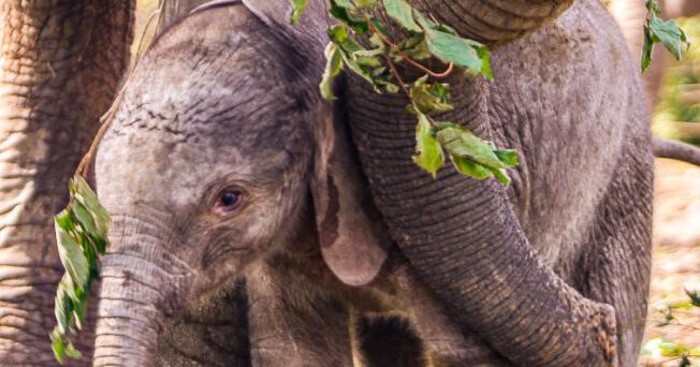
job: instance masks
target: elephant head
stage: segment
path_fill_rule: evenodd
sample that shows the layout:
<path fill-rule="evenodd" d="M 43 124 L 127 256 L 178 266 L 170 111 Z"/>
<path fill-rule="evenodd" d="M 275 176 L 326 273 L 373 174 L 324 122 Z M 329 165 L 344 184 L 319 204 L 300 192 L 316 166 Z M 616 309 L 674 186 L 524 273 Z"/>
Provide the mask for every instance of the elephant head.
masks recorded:
<path fill-rule="evenodd" d="M 362 176 L 349 154 L 347 137 L 333 127 L 333 108 L 321 102 L 316 87 L 317 54 L 306 56 L 299 51 L 304 45 L 292 35 L 268 27 L 238 2 L 224 2 L 201 9 L 163 34 L 146 54 L 127 83 L 120 105 L 96 156 L 95 168 L 97 193 L 112 216 L 109 249 L 101 265 L 102 278 L 94 365 L 146 366 L 154 363 L 156 343 L 164 318 L 177 312 L 186 304 L 245 271 L 248 266 L 295 240 L 306 214 L 314 212 L 324 258 L 336 275 L 348 284 L 367 284 L 378 272 L 386 256 L 370 213 L 363 206 Z"/>

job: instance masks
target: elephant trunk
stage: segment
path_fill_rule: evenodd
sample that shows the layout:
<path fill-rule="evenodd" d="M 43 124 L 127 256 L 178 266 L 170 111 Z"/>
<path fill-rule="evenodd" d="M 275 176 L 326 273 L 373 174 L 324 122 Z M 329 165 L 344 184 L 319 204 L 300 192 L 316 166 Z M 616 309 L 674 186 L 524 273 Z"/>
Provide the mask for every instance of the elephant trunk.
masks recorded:
<path fill-rule="evenodd" d="M 375 202 L 385 218 L 393 237 L 426 283 L 446 302 L 452 314 L 461 324 L 478 331 L 495 349 L 513 361 L 530 366 L 594 365 L 599 366 L 613 365 L 616 338 L 614 312 L 611 307 L 584 299 L 578 292 L 568 286 L 540 261 L 538 255 L 528 241 L 508 200 L 508 192 L 494 180 L 481 181 L 461 176 L 452 168 L 442 168 L 436 180 L 415 166 L 410 157 L 414 154 L 416 117 L 406 111 L 407 99 L 402 96 L 390 95 L 378 96 L 354 76 L 349 78 L 349 118 L 364 170 L 375 192 Z M 457 75 L 448 80 L 453 92 L 454 111 L 442 115 L 437 119 L 461 123 L 485 139 L 496 140 L 504 133 L 489 123 L 484 80 Z"/>
<path fill-rule="evenodd" d="M 503 44 L 521 37 L 554 20 L 575 2 L 571 0 L 449 0 L 415 0 L 411 2 L 420 10 L 432 14 L 437 20 L 454 28 L 463 36 L 491 45 Z"/>
<path fill-rule="evenodd" d="M 110 252 L 102 259 L 100 297 L 94 357 L 94 366 L 146 367 L 155 365 L 157 344 L 165 318 L 172 310 L 176 291 L 179 287 L 179 279 L 183 279 L 181 270 L 169 260 L 169 256 L 164 249 L 169 245 L 168 240 L 160 234 L 167 232 L 137 219 L 120 219 L 112 222 Z"/>

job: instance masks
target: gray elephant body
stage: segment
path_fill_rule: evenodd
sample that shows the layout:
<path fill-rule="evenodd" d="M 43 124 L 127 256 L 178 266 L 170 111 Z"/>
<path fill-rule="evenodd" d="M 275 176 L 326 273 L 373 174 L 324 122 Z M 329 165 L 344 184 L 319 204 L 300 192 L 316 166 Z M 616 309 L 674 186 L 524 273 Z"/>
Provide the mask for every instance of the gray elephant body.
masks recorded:
<path fill-rule="evenodd" d="M 357 204 L 369 201 L 358 163 L 353 160 L 349 137 L 329 105 L 305 87 L 311 78 L 300 66 L 310 62 L 289 49 L 291 40 L 268 28 L 241 5 L 228 5 L 196 13 L 160 37 L 141 61 L 126 85 L 123 99 L 98 151 L 95 167 L 98 194 L 113 217 L 110 249 L 101 266 L 102 282 L 94 362 L 96 366 L 206 365 L 305 366 L 377 366 L 390 359 L 394 365 L 410 367 L 434 362 L 443 365 L 476 365 L 504 362 L 475 336 L 465 337 L 451 321 L 437 299 L 416 278 L 407 262 L 398 251 L 389 256 L 392 246 L 371 208 Z M 353 271 L 374 282 L 359 288 L 342 283 L 334 274 L 333 265 L 341 278 L 353 282 Z M 361 259 L 329 258 L 327 249 L 353 247 L 344 254 Z M 400 349 L 403 340 L 417 350 Z M 352 254 L 369 243 L 366 253 Z M 233 281 L 244 276 L 245 288 Z M 397 331 L 383 324 L 398 323 Z M 383 347 L 380 354 L 372 346 Z"/>
<path fill-rule="evenodd" d="M 449 80 L 457 109 L 437 118 L 457 122 L 502 146 L 516 148 L 521 154 L 521 165 L 513 174 L 514 184 L 506 190 L 494 183 L 462 179 L 453 169 L 445 169 L 435 181 L 415 169 L 409 159 L 413 153 L 414 117 L 403 112 L 406 100 L 390 96 L 376 97 L 359 79 L 351 79 L 349 90 L 351 127 L 377 203 L 394 237 L 423 280 L 435 290 L 461 324 L 473 326 L 497 350 L 523 365 L 615 365 L 610 356 L 617 355 L 621 366 L 635 366 L 643 333 L 651 259 L 651 213 L 653 170 L 648 115 L 636 65 L 630 59 L 616 23 L 598 1 L 581 0 L 545 26 L 509 42 L 495 37 L 484 41 L 502 45 L 493 51 L 494 83 L 457 76 Z M 616 323 L 568 333 L 596 316 L 576 317 L 582 297 L 614 306 Z M 540 21 L 532 11 L 507 24 L 514 33 Z M 486 27 L 465 14 L 463 23 L 449 23 L 460 31 Z M 431 9 L 439 19 L 449 19 L 457 4 Z M 565 291 L 547 268 L 576 290 L 572 293 Z M 617 333 L 617 347 L 603 341 Z M 533 350 L 550 349 L 550 354 L 532 354 Z"/>
<path fill-rule="evenodd" d="M 478 30 L 502 22 L 499 1 L 465 7 L 485 16 L 481 25 L 447 21 L 463 34 L 496 45 L 492 63 L 498 79 L 493 83 L 454 75 L 450 80 L 457 110 L 442 117 L 466 125 L 479 134 L 523 153 L 511 188 L 464 178 L 447 168 L 434 181 L 412 164 L 415 120 L 405 112 L 406 99 L 394 96 L 377 96 L 353 77 L 347 81 L 350 125 L 373 196 L 391 234 L 421 279 L 431 288 L 466 336 L 475 331 L 495 350 L 514 363 L 536 366 L 589 365 L 634 365 L 641 338 L 648 284 L 650 247 L 651 153 L 643 95 L 618 30 L 600 3 L 582 0 L 552 23 L 572 2 L 521 0 L 512 6 L 523 11 L 522 17 L 485 35 Z M 115 363 L 142 365 L 152 363 L 157 348 L 153 341 L 163 328 L 164 319 L 191 297 L 198 297 L 235 275 L 251 271 L 262 255 L 276 252 L 296 237 L 310 185 L 323 259 L 343 282 L 360 285 L 372 280 L 386 257 L 386 250 L 358 200 L 357 187 L 346 182 L 347 162 L 335 161 L 332 129 L 317 120 L 329 120 L 315 88 L 324 61 L 320 59 L 326 22 L 323 15 L 308 14 L 295 29 L 286 25 L 289 4 L 248 1 L 259 20 L 243 15 L 231 4 L 186 20 L 191 28 L 206 30 L 195 36 L 183 31 L 159 39 L 154 49 L 143 61 L 98 154 L 96 170 L 98 193 L 115 216 L 112 232 L 114 243 L 104 263 L 95 365 Z M 290 299 L 289 295 L 264 292 L 275 281 L 250 284 L 249 293 L 270 300 Z M 448 16 L 450 6 L 433 8 L 438 19 Z M 255 336 L 256 309 L 250 308 L 251 332 Z M 260 318 L 285 314 L 267 310 Z M 308 9 L 323 9 L 319 0 Z M 611 91 L 609 83 L 626 88 Z M 276 320 L 258 322 L 269 327 Z M 243 204 L 231 200 L 244 196 Z"/>

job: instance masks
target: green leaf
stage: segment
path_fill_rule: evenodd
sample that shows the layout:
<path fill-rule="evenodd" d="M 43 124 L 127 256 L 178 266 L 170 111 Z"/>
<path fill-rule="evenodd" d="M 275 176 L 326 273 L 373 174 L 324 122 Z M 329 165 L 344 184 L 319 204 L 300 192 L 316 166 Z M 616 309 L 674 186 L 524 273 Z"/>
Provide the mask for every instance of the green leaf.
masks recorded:
<path fill-rule="evenodd" d="M 696 290 L 691 290 L 687 288 L 684 288 L 685 293 L 687 294 L 691 301 L 692 306 L 696 307 L 700 307 L 700 293 Z"/>
<path fill-rule="evenodd" d="M 418 79 L 412 84 L 409 92 L 412 101 L 419 111 L 424 114 L 445 112 L 453 110 L 453 106 L 449 102 L 451 96 L 450 95 L 448 85 L 441 83 L 427 83 L 427 75 Z"/>
<path fill-rule="evenodd" d="M 332 86 L 333 81 L 337 75 L 341 72 L 343 64 L 342 63 L 342 57 L 336 44 L 331 42 L 326 46 L 325 51 L 326 59 L 327 61 L 325 70 L 322 77 L 322 80 L 319 86 L 322 97 L 327 100 L 335 100 L 336 98 L 333 93 Z"/>
<path fill-rule="evenodd" d="M 357 7 L 371 9 L 375 8 L 378 4 L 378 0 L 355 0 L 356 5 Z"/>
<path fill-rule="evenodd" d="M 425 40 L 425 35 L 422 33 L 418 33 L 399 42 L 398 46 L 400 50 L 414 60 L 422 60 L 431 58 L 432 56 Z M 400 62 L 404 57 L 393 49 L 391 50 L 391 55 L 395 62 Z"/>
<path fill-rule="evenodd" d="M 110 219 L 109 213 L 101 204 L 94 191 L 90 187 L 88 183 L 79 175 L 75 175 L 71 181 L 70 185 L 72 198 L 84 206 L 93 218 L 95 225 L 95 230 L 94 234 L 106 240 L 108 233 L 108 227 Z"/>
<path fill-rule="evenodd" d="M 348 28 L 342 25 L 337 25 L 329 28 L 328 34 L 332 42 L 338 46 L 338 51 L 345 66 L 352 72 L 366 80 L 374 88 L 377 93 L 382 93 L 382 91 L 386 91 L 390 93 L 394 93 L 399 90 L 398 86 L 391 82 L 391 76 L 378 58 L 371 56 L 375 54 L 377 50 L 368 50 L 351 38 Z"/>
<path fill-rule="evenodd" d="M 58 215 L 61 219 L 56 218 L 55 222 L 55 226 L 58 249 L 60 259 L 64 267 L 70 275 L 76 287 L 83 287 L 87 284 L 90 271 L 88 263 L 83 253 L 82 247 L 72 233 L 68 232 L 65 227 L 61 227 L 60 223 L 64 221 L 67 216 L 71 216 L 71 212 L 65 210 Z"/>
<path fill-rule="evenodd" d="M 690 40 L 681 28 L 672 20 L 664 21 L 660 18 L 661 14 L 661 10 L 656 0 L 646 0 L 646 6 L 649 12 L 644 29 L 644 42 L 642 52 L 641 66 L 642 72 L 648 68 L 652 60 L 652 51 L 655 43 L 662 43 L 669 52 L 679 61 L 690 46 Z"/>
<path fill-rule="evenodd" d="M 653 36 L 645 28 L 644 37 L 644 41 L 642 51 L 641 67 L 641 71 L 644 72 L 649 67 L 652 60 L 652 54 L 654 42 Z"/>
<path fill-rule="evenodd" d="M 658 39 L 677 60 L 680 60 L 690 44 L 687 36 L 674 20 L 670 20 L 665 22 L 655 16 L 650 19 L 648 27 L 650 32 L 654 35 L 655 39 Z"/>
<path fill-rule="evenodd" d="M 514 167 L 519 165 L 519 158 L 516 150 L 508 149 L 495 149 L 494 152 L 500 161 L 504 162 L 508 167 Z"/>
<path fill-rule="evenodd" d="M 388 16 L 395 20 L 400 25 L 407 30 L 413 32 L 421 32 L 421 28 L 416 22 L 413 17 L 413 7 L 404 0 L 384 0 L 384 6 Z"/>
<path fill-rule="evenodd" d="M 450 157 L 457 171 L 464 175 L 465 175 L 481 180 L 488 178 L 493 177 L 493 173 L 485 167 L 480 165 L 473 161 L 468 158 L 461 157 L 451 154 Z"/>
<path fill-rule="evenodd" d="M 72 203 L 73 209 L 73 213 L 78 222 L 86 233 L 97 233 L 97 229 L 94 218 L 92 216 L 84 205 L 77 201 Z"/>
<path fill-rule="evenodd" d="M 432 126 L 427 116 L 419 113 L 418 116 L 418 123 L 416 129 L 416 149 L 417 155 L 413 155 L 413 160 L 416 164 L 434 177 L 436 177 L 436 173 L 444 163 L 444 158 L 442 150 L 439 143 L 435 138 L 432 131 Z"/>
<path fill-rule="evenodd" d="M 486 46 L 482 45 L 476 47 L 477 54 L 480 58 L 482 60 L 482 64 L 481 73 L 487 80 L 492 81 L 494 80 L 494 75 L 491 66 L 491 54 L 489 50 Z"/>
<path fill-rule="evenodd" d="M 57 361 L 61 364 L 64 362 L 66 354 L 66 343 L 64 339 L 56 332 L 55 328 L 54 330 L 50 335 L 52 342 L 51 346 L 55 357 Z"/>
<path fill-rule="evenodd" d="M 436 134 L 438 141 L 451 153 L 461 157 L 467 157 L 479 164 L 483 165 L 487 167 L 500 169 L 510 167 L 506 163 L 502 162 L 496 154 L 492 145 L 481 139 L 466 128 L 447 127 L 439 130 Z"/>
<path fill-rule="evenodd" d="M 449 122 L 443 123 L 437 126 L 436 138 L 443 148 L 449 152 L 458 171 L 478 179 L 482 179 L 493 176 L 497 179 L 504 185 L 510 184 L 510 178 L 504 169 L 516 166 L 518 163 L 517 153 L 511 150 L 495 149 L 492 144 L 481 139 L 466 128 L 454 123 Z M 478 169 L 474 167 L 474 165 L 482 167 Z M 462 158 L 466 160 L 457 159 L 455 158 Z M 485 174 L 487 170 L 490 174 Z"/>
<path fill-rule="evenodd" d="M 100 203 L 95 193 L 80 175 L 75 175 L 69 184 L 70 199 L 68 207 L 56 216 L 54 220 L 59 256 L 66 271 L 58 287 L 55 302 L 55 314 L 58 324 L 51 333 L 52 347 L 56 358 L 61 364 L 66 357 L 80 358 L 80 354 L 74 347 L 66 334 L 81 329 L 87 307 L 87 300 L 91 287 L 92 281 L 98 277 L 98 255 L 106 251 L 108 228 L 110 217 L 108 212 Z"/>
<path fill-rule="evenodd" d="M 50 336 L 52 342 L 51 344 L 54 355 L 57 360 L 60 364 L 64 363 L 66 357 L 77 359 L 82 357 L 81 353 L 77 350 L 71 342 L 63 335 L 59 333 L 54 329 Z"/>
<path fill-rule="evenodd" d="M 296 24 L 300 18 L 304 11 L 307 5 L 307 0 L 292 0 L 293 9 L 290 21 L 291 24 Z"/>
<path fill-rule="evenodd" d="M 362 14 L 358 12 L 354 4 L 346 0 L 330 0 L 331 7 L 329 11 L 332 17 L 350 27 L 361 33 L 367 32 L 369 28 L 366 20 Z"/>
<path fill-rule="evenodd" d="M 346 26 L 336 25 L 329 28 L 328 33 L 329 37 L 333 43 L 337 44 L 341 50 L 345 51 L 348 54 L 352 54 L 356 52 L 365 50 L 367 50 L 350 37 L 349 31 Z"/>
<path fill-rule="evenodd" d="M 493 173 L 495 177 L 503 186 L 507 186 L 511 184 L 511 180 L 507 173 L 504 169 L 497 169 L 491 168 L 491 172 Z"/>
<path fill-rule="evenodd" d="M 355 5 L 349 0 L 330 0 L 333 6 L 335 6 L 347 9 L 355 9 Z"/>
<path fill-rule="evenodd" d="M 71 358 L 76 359 L 78 359 L 82 357 L 82 355 L 74 346 L 69 340 L 66 346 L 66 355 Z"/>
<path fill-rule="evenodd" d="M 428 19 L 424 16 L 420 15 L 416 19 L 424 31 L 428 48 L 432 55 L 446 63 L 453 63 L 458 66 L 465 68 L 467 72 L 472 75 L 477 75 L 482 74 L 491 79 L 493 77 L 490 66 L 490 54 L 487 48 L 481 43 L 463 38 L 456 34 L 453 29 L 442 25 L 438 25 Z"/>
<path fill-rule="evenodd" d="M 71 325 L 73 314 L 73 299 L 75 296 L 75 291 L 73 282 L 69 278 L 68 274 L 64 274 L 58 288 L 56 297 L 55 298 L 55 315 L 58 323 L 56 327 L 59 331 L 59 332 L 64 334 L 68 332 Z"/>

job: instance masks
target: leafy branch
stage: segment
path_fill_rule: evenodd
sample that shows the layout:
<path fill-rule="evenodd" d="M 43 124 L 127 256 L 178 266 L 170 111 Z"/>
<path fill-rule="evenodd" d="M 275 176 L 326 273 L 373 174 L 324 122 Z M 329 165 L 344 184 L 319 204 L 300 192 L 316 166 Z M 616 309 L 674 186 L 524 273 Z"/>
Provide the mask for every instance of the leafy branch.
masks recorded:
<path fill-rule="evenodd" d="M 431 19 L 403 0 L 330 0 L 330 15 L 339 22 L 327 30 L 330 41 L 325 50 L 327 64 L 319 87 L 323 97 L 330 100 L 335 99 L 332 89 L 333 80 L 344 68 L 362 78 L 378 93 L 392 94 L 402 92 L 409 100 L 407 110 L 416 115 L 416 155 L 412 158 L 416 164 L 434 177 L 448 157 L 458 172 L 479 179 L 494 177 L 506 186 L 511 182 L 506 170 L 519 164 L 516 151 L 505 149 L 498 149 L 491 143 L 481 139 L 467 128 L 454 122 L 437 120 L 433 115 L 453 110 L 449 85 L 438 81 L 449 76 L 459 68 L 471 76 L 483 76 L 492 81 L 493 77 L 490 65 L 490 53 L 484 44 L 460 37 L 454 29 Z M 425 75 L 409 81 L 404 80 L 397 70 L 397 65 L 403 63 L 419 71 Z M 434 71 L 421 62 L 435 58 L 447 66 L 441 71 Z M 296 21 L 306 3 L 294 1 L 295 9 L 293 17 Z M 387 31 L 391 27 L 400 28 L 400 39 L 392 40 Z M 387 15 L 391 22 L 385 21 L 383 15 Z"/>
<path fill-rule="evenodd" d="M 646 6 L 648 10 L 648 14 L 644 28 L 644 40 L 641 63 L 641 69 L 643 73 L 649 66 L 652 60 L 652 52 L 653 48 L 656 43 L 662 43 L 669 52 L 674 56 L 676 60 L 680 60 L 691 44 L 690 40 L 681 28 L 677 24 L 674 20 L 663 21 L 661 18 L 661 8 L 656 0 L 646 0 Z"/>
<path fill-rule="evenodd" d="M 84 322 L 87 306 L 87 300 L 93 281 L 98 278 L 98 256 L 104 253 L 108 244 L 107 235 L 107 229 L 110 218 L 108 212 L 99 202 L 96 195 L 85 180 L 80 174 L 76 174 L 69 184 L 70 198 L 68 206 L 55 217 L 55 228 L 60 259 L 66 271 L 59 285 L 55 301 L 55 313 L 58 323 L 50 335 L 53 349 L 56 359 L 62 363 L 66 356 L 73 358 L 80 358 L 80 352 L 75 348 L 68 335 L 75 333 L 77 329 L 81 329 Z"/>
<path fill-rule="evenodd" d="M 101 125 L 87 152 L 79 164 L 75 174 L 69 183 L 69 201 L 67 207 L 53 218 L 60 260 L 66 271 L 57 289 L 55 300 L 55 313 L 57 325 L 50 334 L 52 350 L 57 361 L 62 364 L 67 357 L 77 359 L 81 358 L 81 354 L 75 347 L 71 339 L 82 327 L 88 305 L 88 298 L 94 281 L 99 279 L 100 256 L 104 254 L 109 243 L 108 236 L 108 228 L 110 221 L 109 212 L 101 204 L 96 194 L 86 181 L 90 165 L 99 145 L 112 121 L 124 94 L 124 87 L 122 87 L 109 109 L 100 119 Z M 150 25 L 161 14 L 165 3 L 161 2 L 158 9 L 151 14 L 141 35 L 136 58 L 137 62 L 133 63 L 126 74 L 125 86 L 132 77 L 135 66 L 138 61 Z"/>

